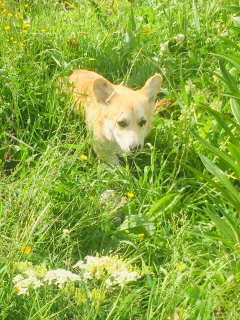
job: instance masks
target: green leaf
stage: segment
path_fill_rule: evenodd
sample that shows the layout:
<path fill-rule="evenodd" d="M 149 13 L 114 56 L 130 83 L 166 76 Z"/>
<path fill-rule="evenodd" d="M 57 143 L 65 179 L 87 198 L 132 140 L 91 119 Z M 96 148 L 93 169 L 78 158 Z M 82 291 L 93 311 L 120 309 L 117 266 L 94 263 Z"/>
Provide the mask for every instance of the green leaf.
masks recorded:
<path fill-rule="evenodd" d="M 235 55 L 230 54 L 226 55 L 222 55 L 216 54 L 214 55 L 217 56 L 229 62 L 240 72 L 240 57 L 239 57 Z M 234 79 L 235 84 L 236 82 L 236 81 L 233 77 L 232 79 Z M 236 45 L 239 49 L 240 52 L 240 47 L 239 47 Z"/>
<path fill-rule="evenodd" d="M 234 17 L 232 16 L 231 18 L 234 23 L 236 27 L 240 28 L 240 17 L 238 16 Z"/>
<path fill-rule="evenodd" d="M 230 103 L 232 111 L 238 123 L 240 124 L 240 103 L 235 99 L 230 99 Z"/>
<path fill-rule="evenodd" d="M 226 69 L 223 64 L 222 61 L 219 61 L 219 64 L 221 72 L 225 82 L 233 92 L 238 91 L 239 93 L 239 90 L 237 90 L 237 82 L 235 78 L 233 77 L 232 76 Z"/>
<path fill-rule="evenodd" d="M 228 145 L 228 149 L 230 152 L 232 156 L 236 162 L 240 169 L 240 147 L 237 146 L 229 142 Z"/>
<path fill-rule="evenodd" d="M 119 230 L 123 231 L 124 230 L 128 230 L 135 234 L 140 234 L 144 233 L 146 235 L 152 235 L 154 234 L 155 226 L 153 223 L 146 219 L 138 215 L 129 215 L 131 216 L 127 216 L 125 220 L 120 227 Z"/>
<path fill-rule="evenodd" d="M 216 166 L 213 162 L 203 155 L 201 154 L 199 154 L 200 157 L 203 163 L 207 169 L 209 171 L 216 176 L 223 185 L 228 191 L 234 197 L 238 204 L 240 210 L 240 198 L 239 193 L 237 190 L 219 167 Z"/>
<path fill-rule="evenodd" d="M 223 6 L 222 9 L 232 11 L 230 12 L 239 13 L 240 11 L 240 7 L 238 6 Z"/>
<path fill-rule="evenodd" d="M 229 127 L 226 121 L 223 120 L 226 120 L 230 122 L 239 130 L 240 130 L 240 126 L 232 120 L 233 119 L 228 118 L 221 113 L 212 109 L 208 107 L 205 107 L 205 108 L 209 113 L 213 115 L 218 122 L 230 137 L 231 141 L 236 145 L 240 145 L 238 141 L 232 133 L 232 131 Z"/>
<path fill-rule="evenodd" d="M 225 219 L 220 217 L 216 212 L 211 211 L 207 208 L 204 208 L 204 210 L 211 219 L 215 224 L 216 226 L 221 232 L 227 240 L 231 241 L 236 242 L 235 235 L 232 231 L 232 230 L 228 224 L 227 224 Z"/>
<path fill-rule="evenodd" d="M 165 211 L 175 204 L 178 199 L 179 199 L 180 195 L 181 194 L 174 193 L 173 194 L 169 194 L 157 201 L 150 209 L 148 214 L 150 217 L 155 216 L 156 218 L 156 213 L 159 214 L 163 213 Z"/>
<path fill-rule="evenodd" d="M 195 18 L 195 21 L 198 32 L 200 32 L 200 25 L 199 16 L 198 14 L 196 5 L 194 0 L 193 0 L 192 4 Z"/>
<path fill-rule="evenodd" d="M 186 230 L 186 232 L 195 236 L 206 237 L 213 240 L 220 241 L 223 243 L 224 243 L 233 249 L 235 249 L 235 243 L 232 242 L 223 237 L 215 235 L 214 233 L 210 232 L 201 232 L 196 230 L 194 231 L 190 230 Z"/>
<path fill-rule="evenodd" d="M 217 190 L 220 192 L 221 192 L 222 195 L 238 212 L 240 215 L 240 206 L 238 202 L 235 199 L 226 189 L 222 187 L 222 185 L 209 178 L 209 177 L 203 174 L 197 170 L 183 163 L 182 164 L 182 165 L 190 170 L 200 177 L 205 180 L 210 184 Z"/>
<path fill-rule="evenodd" d="M 223 152 L 216 148 L 206 141 L 199 136 L 192 130 L 190 130 L 193 136 L 197 139 L 207 148 L 213 153 L 223 160 L 229 167 L 231 167 L 234 172 L 240 177 L 240 167 L 227 155 Z"/>
<path fill-rule="evenodd" d="M 217 38 L 218 38 L 234 48 L 238 51 L 240 52 L 240 47 L 234 42 L 228 38 L 227 37 L 217 36 Z M 223 58 L 224 58 L 224 56 L 218 55 L 219 56 Z"/>

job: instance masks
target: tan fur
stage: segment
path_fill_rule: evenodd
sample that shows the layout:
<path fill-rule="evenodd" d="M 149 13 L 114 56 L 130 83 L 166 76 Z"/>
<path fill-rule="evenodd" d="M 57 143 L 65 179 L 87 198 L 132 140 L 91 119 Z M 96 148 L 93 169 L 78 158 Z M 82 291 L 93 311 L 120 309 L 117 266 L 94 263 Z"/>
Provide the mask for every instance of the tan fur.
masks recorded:
<path fill-rule="evenodd" d="M 135 91 L 121 85 L 114 85 L 97 73 L 85 70 L 74 70 L 72 75 L 68 77 L 69 83 L 73 85 L 73 95 L 76 100 L 78 108 L 82 106 L 84 107 L 87 126 L 93 132 L 94 146 L 95 150 L 98 155 L 103 156 L 110 162 L 114 164 L 119 164 L 117 154 L 124 152 L 129 152 L 138 146 L 143 147 L 144 139 L 150 132 L 152 128 L 152 118 L 154 110 L 154 102 L 157 94 L 161 86 L 162 78 L 159 74 L 152 77 L 148 80 L 143 88 Z M 142 125 L 145 120 L 146 124 Z"/>

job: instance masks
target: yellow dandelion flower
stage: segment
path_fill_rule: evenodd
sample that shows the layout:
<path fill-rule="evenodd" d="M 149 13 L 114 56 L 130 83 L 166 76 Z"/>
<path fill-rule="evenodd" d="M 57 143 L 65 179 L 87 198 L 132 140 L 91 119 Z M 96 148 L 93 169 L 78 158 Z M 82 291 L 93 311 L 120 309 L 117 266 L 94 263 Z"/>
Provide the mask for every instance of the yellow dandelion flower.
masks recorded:
<path fill-rule="evenodd" d="M 8 26 L 4 27 L 5 30 L 9 30 L 10 28 L 10 26 Z"/>
<path fill-rule="evenodd" d="M 4 13 L 8 10 L 5 9 L 4 8 L 1 12 L 2 15 Z"/>
<path fill-rule="evenodd" d="M 143 238 L 145 235 L 146 234 L 142 233 L 138 235 L 139 237 Z"/>
<path fill-rule="evenodd" d="M 25 23 L 24 26 L 24 28 L 28 28 L 29 27 L 29 23 Z"/>
<path fill-rule="evenodd" d="M 94 198 L 94 196 L 90 196 L 90 200 L 93 200 Z"/>
<path fill-rule="evenodd" d="M 27 33 L 29 31 L 25 29 L 26 30 L 21 31 L 24 33 Z"/>
<path fill-rule="evenodd" d="M 88 157 L 85 155 L 83 154 L 79 157 L 83 160 L 87 160 Z"/>
<path fill-rule="evenodd" d="M 29 5 L 30 4 L 25 4 L 25 7 L 28 7 Z"/>
<path fill-rule="evenodd" d="M 20 46 L 24 46 L 24 42 L 23 44 L 21 41 Z"/>
<path fill-rule="evenodd" d="M 8 16 L 11 17 L 14 15 L 12 13 L 8 13 Z"/>
<path fill-rule="evenodd" d="M 1 6 L 5 6 L 5 3 L 1 3 Z"/>
<path fill-rule="evenodd" d="M 17 294 L 20 290 L 19 286 L 15 286 L 15 287 Z"/>
<path fill-rule="evenodd" d="M 134 196 L 134 194 L 129 192 L 128 191 L 127 195 L 129 198 L 133 198 Z"/>
<path fill-rule="evenodd" d="M 13 44 L 16 44 L 17 43 L 16 39 L 14 42 L 13 40 Z"/>
<path fill-rule="evenodd" d="M 110 195 L 113 197 L 115 197 L 115 194 L 113 193 Z"/>
<path fill-rule="evenodd" d="M 45 31 L 45 29 L 41 29 L 41 32 L 44 33 Z"/>
<path fill-rule="evenodd" d="M 125 233 L 129 234 L 131 232 L 127 229 L 123 231 L 125 231 Z"/>
<path fill-rule="evenodd" d="M 9 38 L 12 40 L 13 40 L 13 37 Z"/>
<path fill-rule="evenodd" d="M 177 263 L 177 268 L 181 270 L 182 271 L 186 269 L 186 267 L 181 264 Z"/>
<path fill-rule="evenodd" d="M 27 255 L 31 252 L 31 247 L 29 246 L 25 247 L 27 246 L 22 246 L 21 249 L 21 253 L 23 253 Z"/>

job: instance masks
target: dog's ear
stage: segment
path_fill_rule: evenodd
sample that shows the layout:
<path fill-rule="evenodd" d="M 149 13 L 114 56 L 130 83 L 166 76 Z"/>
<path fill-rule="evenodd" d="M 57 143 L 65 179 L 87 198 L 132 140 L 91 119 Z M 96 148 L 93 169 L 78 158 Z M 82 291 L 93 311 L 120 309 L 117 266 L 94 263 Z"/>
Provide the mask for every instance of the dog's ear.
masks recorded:
<path fill-rule="evenodd" d="M 110 98 L 111 98 L 115 91 L 115 90 L 111 83 L 105 79 L 101 78 L 98 78 L 94 80 L 93 85 L 93 89 L 95 96 L 100 103 L 106 104 Z"/>
<path fill-rule="evenodd" d="M 144 94 L 146 94 L 149 100 L 149 103 L 154 103 L 155 100 L 158 92 L 159 92 L 160 89 L 162 84 L 162 76 L 159 74 L 157 74 L 148 79 L 144 86 L 141 90 Z"/>

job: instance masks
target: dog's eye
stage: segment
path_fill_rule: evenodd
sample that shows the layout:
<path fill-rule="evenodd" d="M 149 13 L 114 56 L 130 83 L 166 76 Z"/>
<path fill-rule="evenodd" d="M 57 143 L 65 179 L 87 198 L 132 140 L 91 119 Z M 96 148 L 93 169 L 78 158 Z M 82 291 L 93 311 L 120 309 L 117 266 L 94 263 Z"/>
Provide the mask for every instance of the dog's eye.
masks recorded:
<path fill-rule="evenodd" d="M 141 122 L 139 124 L 140 128 L 141 127 L 145 125 L 147 121 L 145 120 L 141 120 Z"/>
<path fill-rule="evenodd" d="M 118 125 L 123 128 L 127 126 L 127 123 L 125 121 L 121 121 L 117 123 L 119 124 Z"/>

